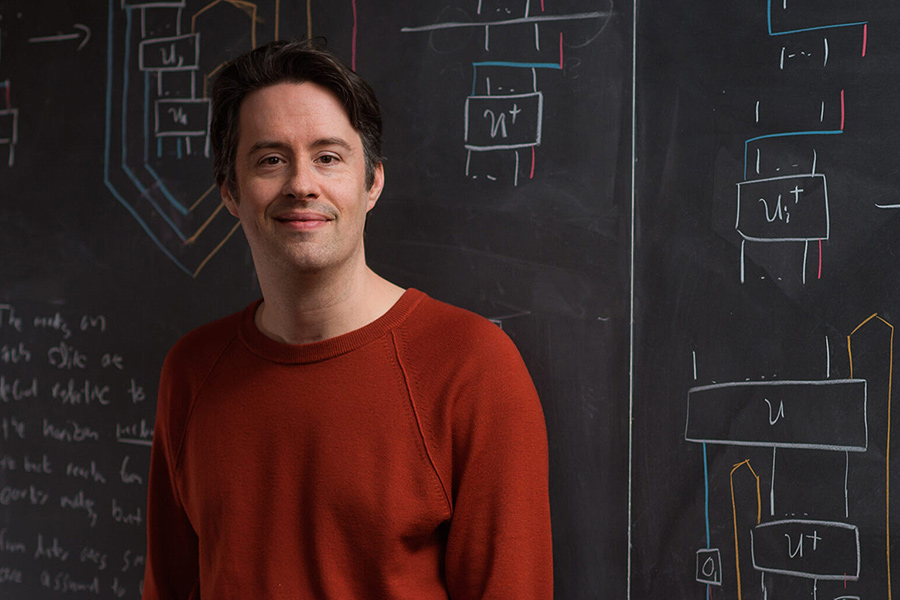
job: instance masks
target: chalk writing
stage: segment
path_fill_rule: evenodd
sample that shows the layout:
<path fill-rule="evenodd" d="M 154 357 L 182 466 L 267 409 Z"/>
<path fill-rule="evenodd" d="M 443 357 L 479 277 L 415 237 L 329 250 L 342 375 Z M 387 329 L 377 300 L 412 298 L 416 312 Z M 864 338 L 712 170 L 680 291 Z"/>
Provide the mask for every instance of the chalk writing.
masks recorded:
<path fill-rule="evenodd" d="M 99 311 L 74 311 L 59 303 L 43 308 L 21 307 L 12 302 L 0 305 L 0 524 L 0 597 L 22 597 L 13 589 L 38 590 L 53 596 L 120 598 L 139 598 L 143 573 L 146 482 L 153 431 L 154 391 L 129 369 L 139 367 L 140 360 L 110 349 L 129 346 L 115 324 Z"/>
<path fill-rule="evenodd" d="M 34 398 L 37 394 L 38 390 L 37 378 L 33 378 L 29 381 L 22 381 L 17 378 L 12 380 L 7 380 L 5 376 L 0 375 L 0 401 L 5 403 L 22 401 L 22 400 Z"/>

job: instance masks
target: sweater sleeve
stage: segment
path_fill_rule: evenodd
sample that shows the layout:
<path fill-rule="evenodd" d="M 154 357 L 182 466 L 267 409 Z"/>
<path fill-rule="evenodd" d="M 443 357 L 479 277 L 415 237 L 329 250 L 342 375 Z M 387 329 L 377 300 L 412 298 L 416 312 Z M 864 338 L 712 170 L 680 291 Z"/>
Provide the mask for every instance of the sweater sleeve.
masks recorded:
<path fill-rule="evenodd" d="M 167 357 L 161 374 L 150 466 L 147 514 L 147 555 L 142 600 L 185 600 L 199 598 L 198 538 L 185 511 L 176 482 L 175 469 L 177 453 L 190 406 L 190 386 L 175 373 L 178 369 L 175 348 Z"/>
<path fill-rule="evenodd" d="M 548 493 L 548 445 L 542 408 L 530 376 L 517 350 L 510 340 L 492 324 L 486 324 L 492 331 L 483 329 L 470 353 L 475 359 L 460 382 L 452 401 L 452 497 L 453 509 L 445 558 L 447 585 L 452 600 L 547 600 L 553 597 L 552 545 Z"/>

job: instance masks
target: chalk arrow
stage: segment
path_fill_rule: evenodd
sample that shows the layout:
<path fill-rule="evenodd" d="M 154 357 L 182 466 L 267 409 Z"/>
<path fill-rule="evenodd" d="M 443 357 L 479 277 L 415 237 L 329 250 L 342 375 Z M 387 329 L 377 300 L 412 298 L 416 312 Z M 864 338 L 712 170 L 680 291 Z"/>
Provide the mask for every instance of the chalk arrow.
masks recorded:
<path fill-rule="evenodd" d="M 29 43 L 40 43 L 55 42 L 76 39 L 84 37 L 77 47 L 77 51 L 79 51 L 86 46 L 91 37 L 91 32 L 90 28 L 82 24 L 75 24 L 75 27 L 78 31 L 68 34 L 61 34 L 29 38 Z"/>

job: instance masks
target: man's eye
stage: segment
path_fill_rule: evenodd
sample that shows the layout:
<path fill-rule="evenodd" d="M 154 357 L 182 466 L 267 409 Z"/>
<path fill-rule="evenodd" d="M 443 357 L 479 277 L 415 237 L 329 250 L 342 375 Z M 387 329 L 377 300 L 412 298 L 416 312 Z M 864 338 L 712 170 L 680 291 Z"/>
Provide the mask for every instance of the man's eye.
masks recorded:
<path fill-rule="evenodd" d="M 318 158 L 319 162 L 323 164 L 332 164 L 338 162 L 338 157 L 331 155 L 323 155 Z"/>
<path fill-rule="evenodd" d="M 277 165 L 282 162 L 280 157 L 274 156 L 270 156 L 263 158 L 260 162 L 261 165 L 270 166 Z"/>

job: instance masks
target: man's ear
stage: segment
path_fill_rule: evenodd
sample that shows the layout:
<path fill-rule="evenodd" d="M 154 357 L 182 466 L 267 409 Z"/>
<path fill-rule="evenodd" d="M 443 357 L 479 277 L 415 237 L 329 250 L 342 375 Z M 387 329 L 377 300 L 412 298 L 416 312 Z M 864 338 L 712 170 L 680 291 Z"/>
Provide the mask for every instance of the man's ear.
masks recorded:
<path fill-rule="evenodd" d="M 381 194 L 384 184 L 384 171 L 382 161 L 375 164 L 374 173 L 374 178 L 372 186 L 370 187 L 368 191 L 367 212 L 373 208 Z"/>
<path fill-rule="evenodd" d="M 237 206 L 238 202 L 232 193 L 228 183 L 226 182 L 220 185 L 220 194 L 227 209 L 233 216 L 238 217 Z"/>

